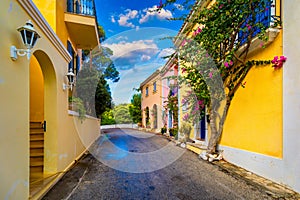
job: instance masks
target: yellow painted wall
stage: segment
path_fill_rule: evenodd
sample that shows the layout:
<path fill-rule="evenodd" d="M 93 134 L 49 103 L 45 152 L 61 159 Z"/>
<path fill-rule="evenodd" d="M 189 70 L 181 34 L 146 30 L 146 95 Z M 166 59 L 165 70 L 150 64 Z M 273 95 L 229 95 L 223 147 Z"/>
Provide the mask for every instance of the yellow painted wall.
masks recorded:
<path fill-rule="evenodd" d="M 67 5 L 67 1 L 65 0 L 56 0 L 57 3 L 56 4 L 57 13 L 56 23 L 56 33 L 65 46 L 66 48 L 67 46 L 67 40 L 71 40 L 72 43 L 71 37 L 70 39 L 69 36 L 68 30 L 64 21 L 64 14 L 66 10 Z"/>
<path fill-rule="evenodd" d="M 33 55 L 30 61 L 30 121 L 35 122 L 40 122 L 44 121 L 44 80 L 42 71 L 38 62 L 34 56 Z"/>
<path fill-rule="evenodd" d="M 236 93 L 232 101 L 225 124 L 222 138 L 220 144 L 223 145 L 258 153 L 281 158 L 282 156 L 282 109 L 282 69 L 278 70 L 274 70 L 270 65 L 266 66 L 254 67 L 248 74 L 245 79 L 246 84 L 244 89 L 241 87 Z M 277 37 L 274 42 L 269 45 L 266 49 L 261 49 L 250 58 L 250 60 L 254 59 L 263 60 L 273 59 L 275 55 L 282 56 L 282 32 Z"/>
<path fill-rule="evenodd" d="M 55 33 L 56 31 L 56 0 L 32 0 L 49 24 L 54 31 Z"/>
<path fill-rule="evenodd" d="M 14 62 L 10 59 L 9 52 L 10 45 L 15 45 L 19 48 L 23 48 L 20 36 L 16 29 L 21 26 L 23 26 L 28 18 L 27 14 L 26 14 L 15 0 L 6 1 L 1 1 L 0 14 L 0 25 L 1 23 L 0 35 L 1 39 L 0 44 L 2 48 L 0 52 L 0 58 L 1 62 L 0 69 L 0 89 L 1 93 L 0 106 L 0 158 L 1 162 L 0 173 L 0 199 L 28 199 L 29 189 L 29 135 L 29 63 L 26 58 L 20 58 Z"/>
<path fill-rule="evenodd" d="M 85 144 L 91 143 L 99 136 L 99 120 L 95 119 L 88 119 L 82 124 L 76 125 L 73 118 L 68 115 L 68 91 L 64 91 L 62 88 L 63 83 L 67 83 L 66 76 L 68 63 L 58 51 L 56 47 L 37 24 L 34 17 L 30 16 L 30 10 L 24 10 L 17 0 L 5 0 L 1 2 L 0 13 L 0 22 L 1 26 L 0 33 L 1 38 L 0 42 L 2 49 L 0 53 L 1 64 L 0 69 L 0 89 L 1 93 L 0 116 L 0 160 L 6 162 L 1 162 L 0 175 L 1 179 L 0 184 L 0 199 L 28 199 L 29 195 L 29 132 L 30 110 L 30 70 L 33 66 L 37 67 L 39 62 L 39 64 L 44 76 L 44 117 L 47 122 L 47 131 L 45 134 L 45 173 L 54 173 L 67 168 L 85 149 Z M 28 19 L 31 19 L 36 30 L 41 36 L 36 45 L 32 50 L 33 54 L 30 62 L 24 57 L 20 57 L 15 61 L 11 60 L 9 54 L 10 45 L 14 45 L 18 48 L 24 48 L 19 34 L 16 29 L 24 25 Z M 82 132 L 81 139 L 78 135 Z"/>

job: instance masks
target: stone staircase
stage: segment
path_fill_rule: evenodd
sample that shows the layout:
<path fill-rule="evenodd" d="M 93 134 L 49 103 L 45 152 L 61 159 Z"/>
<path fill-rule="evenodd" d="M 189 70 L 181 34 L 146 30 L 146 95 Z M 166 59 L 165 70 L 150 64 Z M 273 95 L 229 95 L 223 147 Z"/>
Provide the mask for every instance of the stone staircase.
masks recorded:
<path fill-rule="evenodd" d="M 37 178 L 43 176 L 44 160 L 44 133 L 43 122 L 30 122 L 30 178 Z"/>

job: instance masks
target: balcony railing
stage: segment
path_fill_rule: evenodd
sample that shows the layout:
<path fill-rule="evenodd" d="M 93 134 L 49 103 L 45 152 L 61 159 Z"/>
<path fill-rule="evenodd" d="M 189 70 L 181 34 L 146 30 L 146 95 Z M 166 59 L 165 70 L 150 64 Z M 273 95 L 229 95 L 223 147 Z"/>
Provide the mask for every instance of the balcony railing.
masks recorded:
<path fill-rule="evenodd" d="M 274 3 L 273 6 L 270 1 L 265 1 L 265 4 L 261 3 L 260 2 L 259 6 L 254 10 L 258 12 L 255 17 L 255 23 L 260 23 L 266 28 L 270 27 L 272 24 L 272 20 L 273 16 L 275 13 L 275 7 Z M 252 17 L 252 15 L 250 15 L 246 20 L 244 24 L 243 24 L 241 28 L 245 29 L 248 31 L 240 31 L 238 35 L 238 40 L 239 40 L 241 45 L 242 45 L 247 42 L 248 37 L 250 32 L 247 28 L 252 28 L 252 27 L 249 26 L 248 23 Z M 253 33 L 252 32 L 251 38 L 253 38 L 261 32 L 260 28 L 256 27 L 253 27 Z M 263 9 L 263 13 L 262 11 Z"/>
<path fill-rule="evenodd" d="M 78 14 L 91 16 L 95 16 L 95 9 L 94 0 L 67 0 L 67 12 L 72 13 Z"/>

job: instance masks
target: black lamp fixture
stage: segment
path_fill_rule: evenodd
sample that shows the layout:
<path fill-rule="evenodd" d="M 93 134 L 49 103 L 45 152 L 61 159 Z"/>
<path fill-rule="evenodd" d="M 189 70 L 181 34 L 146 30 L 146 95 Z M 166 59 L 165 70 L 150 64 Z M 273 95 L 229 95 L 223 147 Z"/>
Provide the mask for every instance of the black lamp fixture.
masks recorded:
<path fill-rule="evenodd" d="M 23 43 L 27 49 L 18 49 L 14 46 L 11 46 L 10 51 L 10 56 L 13 61 L 17 60 L 18 56 L 23 56 L 27 55 L 27 59 L 29 60 L 31 55 L 31 50 L 35 45 L 40 36 L 36 31 L 34 28 L 32 23 L 31 20 L 28 20 L 25 25 L 17 29 L 20 33 L 22 40 Z"/>

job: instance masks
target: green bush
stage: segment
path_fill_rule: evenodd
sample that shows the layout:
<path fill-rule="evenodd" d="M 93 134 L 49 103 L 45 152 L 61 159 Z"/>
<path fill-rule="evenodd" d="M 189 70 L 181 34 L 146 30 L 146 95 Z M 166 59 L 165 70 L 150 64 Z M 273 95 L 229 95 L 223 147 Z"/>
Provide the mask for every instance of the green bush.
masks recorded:
<path fill-rule="evenodd" d="M 172 136 L 176 137 L 178 133 L 178 128 L 170 128 L 169 131 L 170 136 Z"/>
<path fill-rule="evenodd" d="M 162 127 L 161 129 L 161 133 L 164 134 L 167 132 L 167 128 L 166 127 Z"/>

